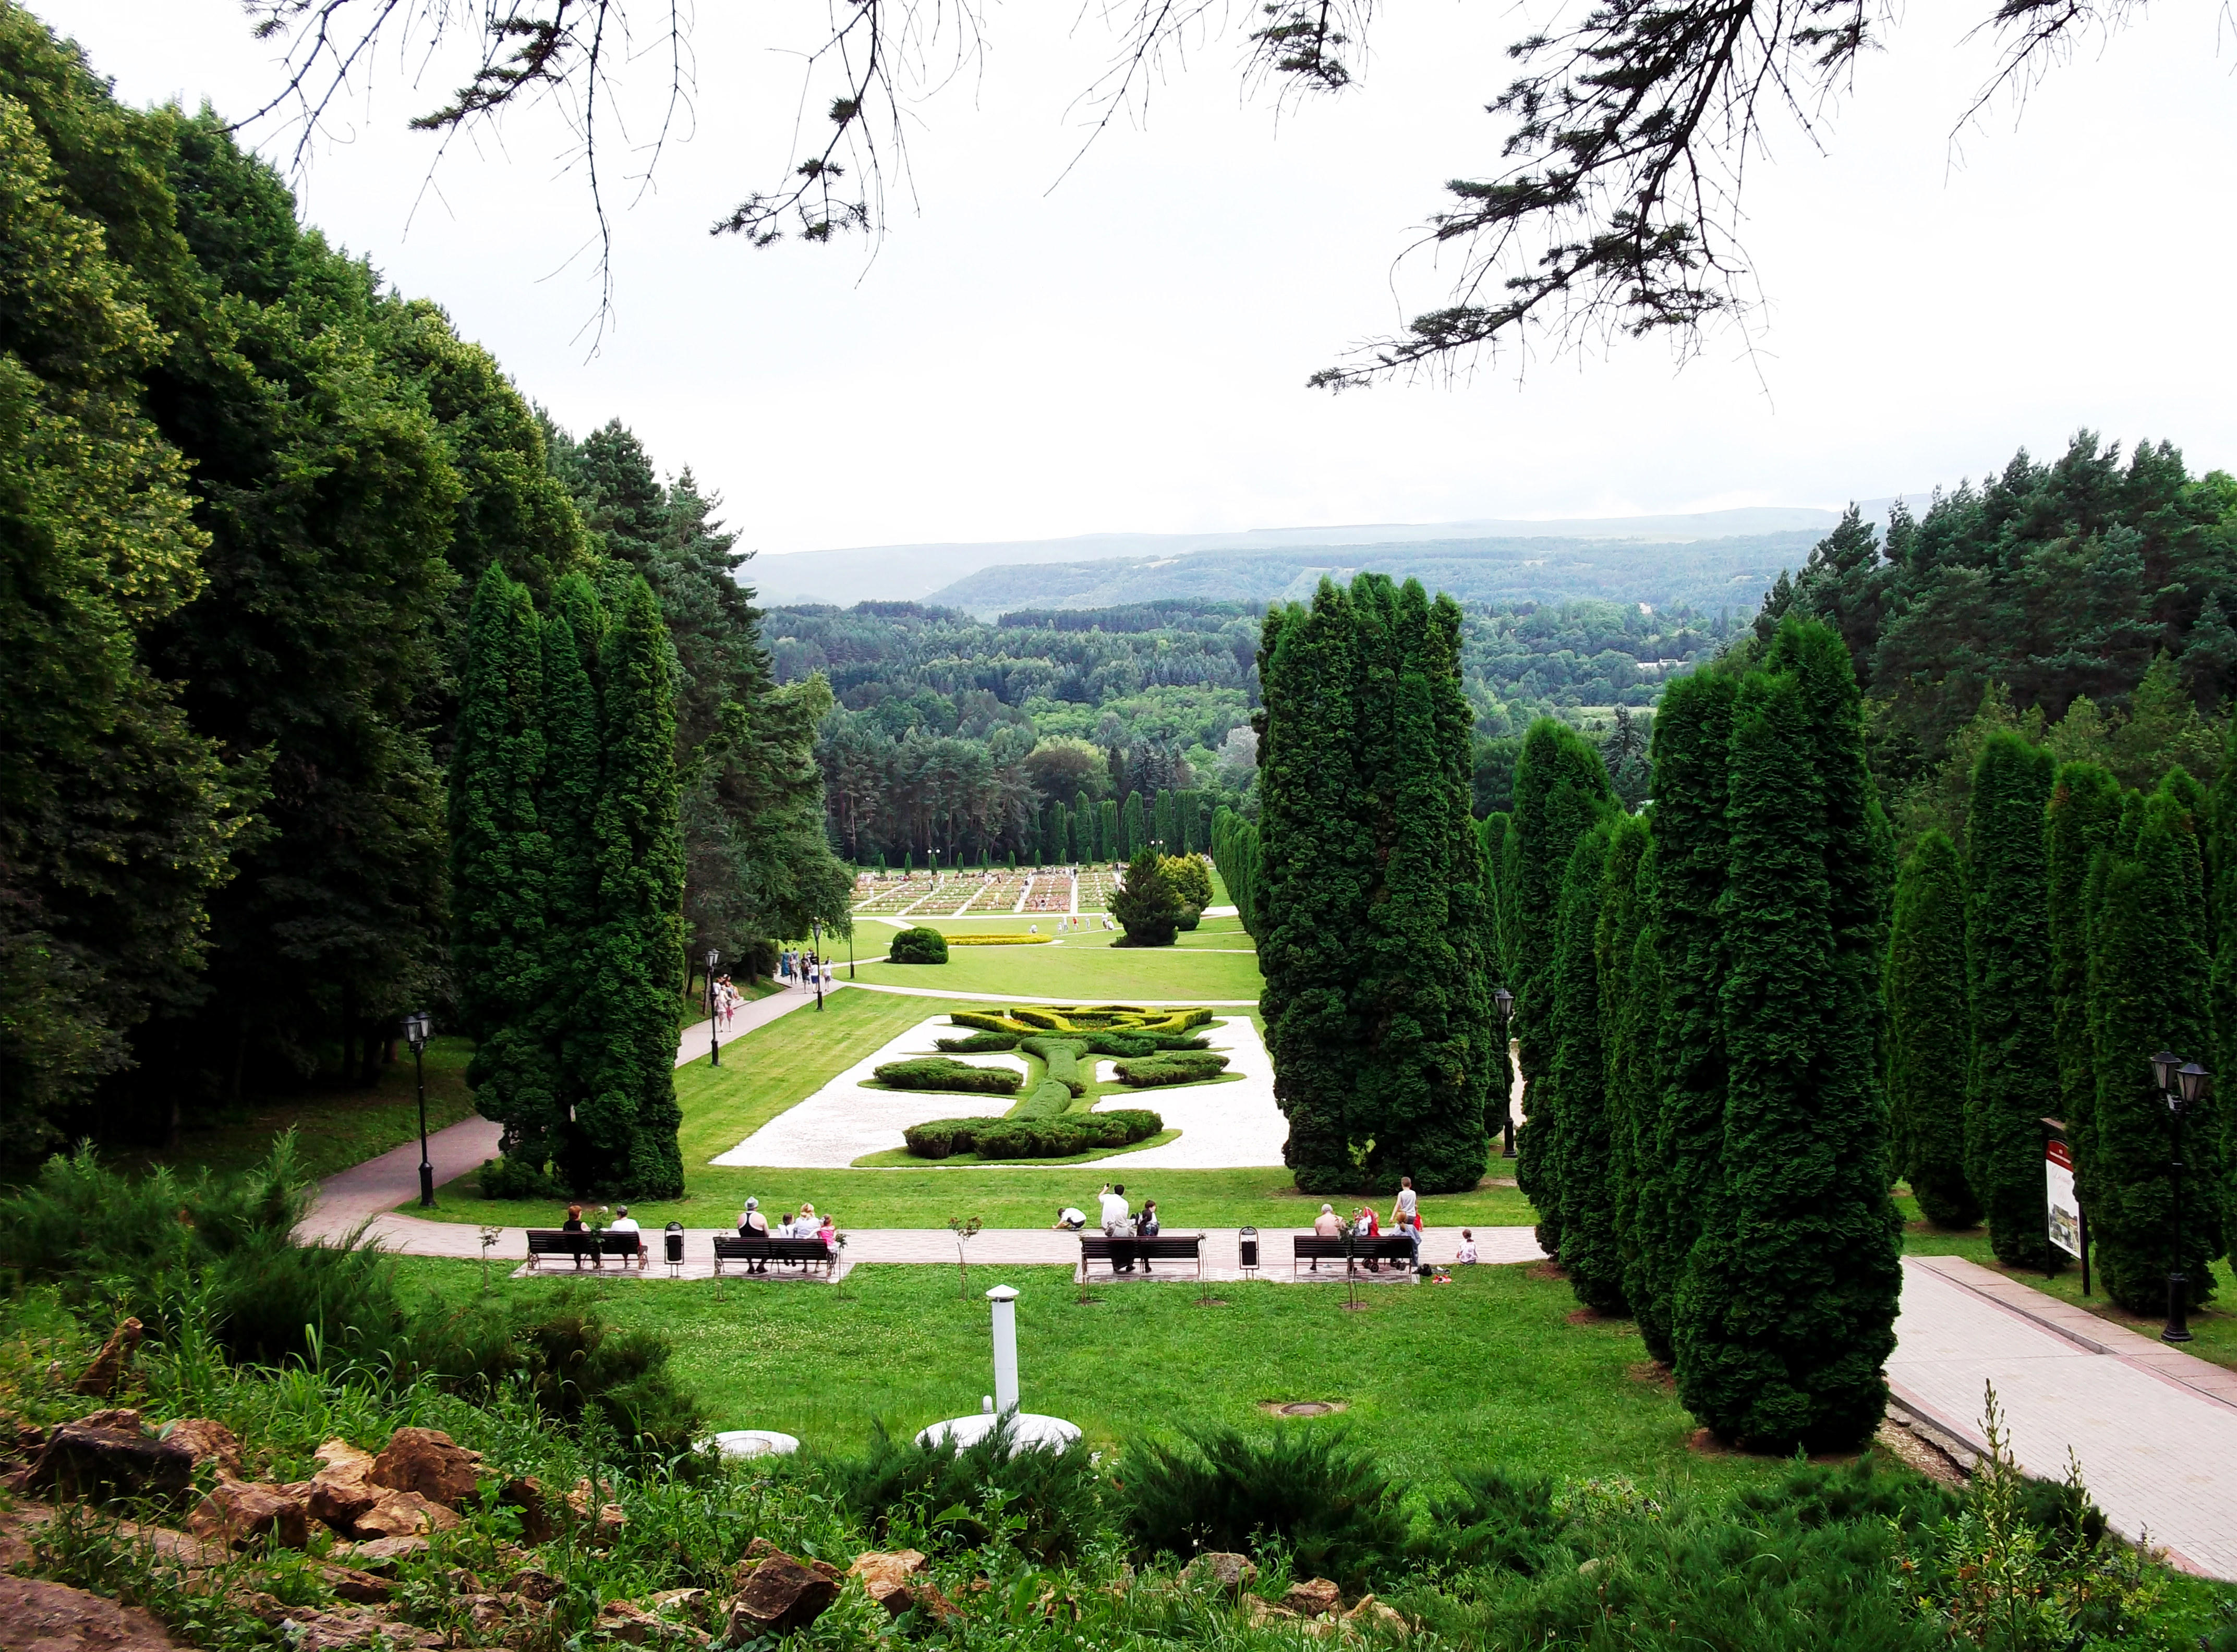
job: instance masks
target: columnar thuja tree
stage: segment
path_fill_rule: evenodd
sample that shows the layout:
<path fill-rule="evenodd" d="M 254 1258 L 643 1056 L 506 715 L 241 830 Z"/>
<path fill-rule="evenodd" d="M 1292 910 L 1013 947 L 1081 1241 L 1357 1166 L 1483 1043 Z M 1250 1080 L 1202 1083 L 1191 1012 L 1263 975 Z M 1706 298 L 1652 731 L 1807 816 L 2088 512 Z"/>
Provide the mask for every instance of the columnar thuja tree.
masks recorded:
<path fill-rule="evenodd" d="M 1551 970 L 1553 1060 L 1544 1084 L 1534 1087 L 1534 1123 L 1554 1127 L 1542 1132 L 1539 1180 L 1554 1202 L 1550 1215 L 1561 1233 L 1561 1259 L 1580 1301 L 1605 1313 L 1624 1312 L 1621 1256 L 1615 1231 L 1611 1130 L 1600 973 L 1595 943 L 1609 879 L 1611 826 L 1606 822 L 1579 837 L 1566 870 L 1555 918 L 1556 948 Z"/>
<path fill-rule="evenodd" d="M 1902 867 L 1896 887 L 1887 983 L 1890 1015 L 1889 1085 L 1895 1161 L 1929 1221 L 1946 1229 L 1967 1228 L 1979 1221 L 1983 1211 L 1966 1172 L 1967 1083 L 1972 1050 L 1968 1010 L 1965 885 L 1958 854 L 1947 835 L 1936 829 L 1924 834 Z"/>
<path fill-rule="evenodd" d="M 1720 1161 L 1722 1172 L 1679 1290 L 1673 1328 L 1679 1397 L 1719 1437 L 1772 1445 L 1853 1444 L 1869 1437 L 1885 1408 L 1884 1374 L 1900 1287 L 1898 1218 L 1889 1194 L 1887 1119 L 1878 1057 L 1889 834 L 1865 767 L 1858 697 L 1848 653 L 1837 634 L 1818 624 L 1787 622 L 1774 638 L 1765 668 L 1743 681 L 1734 706 L 1730 750 L 1724 1011 L 1727 1081 Z"/>
<path fill-rule="evenodd" d="M 1561 886 L 1578 840 L 1617 806 L 1597 749 L 1566 724 L 1546 717 L 1528 730 L 1515 770 L 1514 813 L 1501 876 L 1510 989 L 1515 998 L 1513 1030 L 1525 1083 L 1525 1122 L 1518 1136 L 1517 1183 L 1539 1209 L 1538 1242 L 1557 1254 L 1562 1242 L 1558 1189 L 1547 1176 L 1545 1167 L 1561 1162 L 1559 1110 L 1538 1105 L 1538 1085 L 1551 1071 L 1554 1053 L 1553 976 Z"/>
<path fill-rule="evenodd" d="M 476 594 L 462 691 L 462 732 L 452 768 L 453 888 L 459 892 L 458 992 L 478 1046 L 473 1075 L 482 1109 L 500 1122 L 506 1156 L 538 1168 L 554 1163 L 580 1191 L 671 1197 L 683 1190 L 673 1075 L 676 1002 L 681 989 L 683 865 L 669 647 L 656 599 L 640 577 L 616 581 L 618 608 L 611 619 L 587 578 L 571 575 L 555 589 L 551 613 L 539 623 L 525 592 L 494 566 Z"/>
<path fill-rule="evenodd" d="M 1504 897 L 1500 876 L 1512 818 L 1505 813 L 1495 813 L 1477 824 L 1486 898 L 1479 947 L 1484 958 L 1488 977 L 1495 992 L 1510 980 Z M 1504 1138 L 1512 1104 L 1514 1070 L 1509 1032 L 1495 1014 L 1489 1024 L 1495 1054 L 1495 1069 L 1486 1098 L 1486 1129 L 1488 1136 Z"/>
<path fill-rule="evenodd" d="M 1121 812 L 1119 846 L 1120 856 L 1130 861 L 1139 853 L 1149 835 L 1145 821 L 1141 795 L 1138 791 L 1127 794 Z"/>
<path fill-rule="evenodd" d="M 1671 1318 L 1682 1272 L 1719 1185 L 1726 1077 L 1721 994 L 1726 944 L 1719 912 L 1728 866 L 1727 791 L 1732 714 L 1738 679 L 1721 674 L 1696 674 L 1670 684 L 1653 723 L 1654 872 L 1651 931 L 1660 984 L 1653 1116 L 1639 1121 L 1643 1146 L 1636 1168 L 1633 1227 L 1639 1264 L 1627 1274 L 1627 1293 L 1649 1353 L 1666 1362 L 1674 1359 Z"/>
<path fill-rule="evenodd" d="M 1638 1213 L 1642 1169 L 1652 1158 L 1660 1087 L 1657 1048 L 1660 1005 L 1660 980 L 1651 924 L 1654 879 L 1653 833 L 1646 819 L 1625 815 L 1613 823 L 1593 951 L 1598 983 L 1605 1078 L 1607 1145 L 1605 1172 L 1618 1270 L 1612 1293 L 1600 1280 L 1596 1262 L 1585 1267 L 1588 1283 L 1606 1299 L 1589 1303 L 1607 1312 L 1610 1300 L 1627 1303 L 1640 1263 Z M 1574 1283 L 1580 1279 L 1574 1237 L 1565 1254 Z"/>
<path fill-rule="evenodd" d="M 2165 1306 L 2168 1275 L 2179 1267 L 2188 1274 L 2193 1303 L 2202 1302 L 2213 1288 L 2207 1261 L 2222 1249 L 2220 1215 L 2208 1173 L 2221 1135 L 2218 1106 L 2210 1099 L 2185 1116 L 2186 1183 L 2181 1256 L 2174 1248 L 2174 1122 L 2149 1065 L 2151 1055 L 2165 1048 L 2192 1059 L 2209 1046 L 2207 995 L 2210 974 L 2197 823 L 2177 788 L 2165 787 L 2131 806 L 2095 866 L 2089 1003 L 2096 1085 L 2093 1112 L 2077 1145 L 2089 1169 L 2084 1204 L 2101 1274 L 2113 1300 L 2133 1313 L 2150 1313 Z"/>
<path fill-rule="evenodd" d="M 1964 1113 L 1967 1180 L 1986 1214 L 1996 1255 L 2009 1267 L 2052 1267 L 2062 1254 L 2048 1244 L 2042 1163 L 2043 1116 L 2059 1080 L 2051 1018 L 2052 958 L 2045 815 L 2057 767 L 2050 754 L 2008 732 L 1990 736 L 1975 766 L 1967 837 L 1970 866 L 1966 925 L 1973 1058 Z"/>
<path fill-rule="evenodd" d="M 1324 582 L 1310 606 L 1273 609 L 1261 633 L 1259 922 L 1264 1011 L 1279 1099 L 1291 1124 L 1287 1162 L 1308 1192 L 1393 1186 L 1402 1174 L 1425 1191 L 1474 1187 L 1485 1165 L 1484 1095 L 1495 1058 L 1481 939 L 1484 919 L 1481 855 L 1468 810 L 1469 715 L 1460 689 L 1457 605 L 1369 574 L 1343 589 Z"/>
<path fill-rule="evenodd" d="M 2065 1122 L 2075 1155 L 2076 1195 L 2086 1214 L 2095 1200 L 2087 1142 L 2095 1112 L 2096 1070 L 2090 1013 L 2091 898 L 2101 854 L 2115 840 L 2122 814 L 2122 788 L 2111 773 L 2095 764 L 2069 761 L 2057 770 L 2045 817 L 2048 933 L 2051 956 L 2050 992 L 2054 1046 L 2058 1074 L 2055 1116 Z"/>

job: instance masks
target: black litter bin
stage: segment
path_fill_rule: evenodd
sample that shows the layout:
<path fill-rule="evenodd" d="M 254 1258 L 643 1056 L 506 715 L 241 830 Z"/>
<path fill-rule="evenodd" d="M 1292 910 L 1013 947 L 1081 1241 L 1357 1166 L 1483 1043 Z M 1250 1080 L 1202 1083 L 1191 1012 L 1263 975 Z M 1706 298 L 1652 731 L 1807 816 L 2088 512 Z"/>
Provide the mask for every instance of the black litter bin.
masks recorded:
<path fill-rule="evenodd" d="M 1258 1253 L 1258 1230 L 1253 1226 L 1245 1226 L 1239 1230 L 1238 1238 L 1241 1267 L 1246 1270 L 1255 1269 L 1259 1266 Z"/>
<path fill-rule="evenodd" d="M 682 1224 L 678 1221 L 672 1221 L 667 1225 L 664 1234 L 664 1251 L 665 1260 L 671 1270 L 679 1269 L 684 1259 L 684 1234 Z"/>

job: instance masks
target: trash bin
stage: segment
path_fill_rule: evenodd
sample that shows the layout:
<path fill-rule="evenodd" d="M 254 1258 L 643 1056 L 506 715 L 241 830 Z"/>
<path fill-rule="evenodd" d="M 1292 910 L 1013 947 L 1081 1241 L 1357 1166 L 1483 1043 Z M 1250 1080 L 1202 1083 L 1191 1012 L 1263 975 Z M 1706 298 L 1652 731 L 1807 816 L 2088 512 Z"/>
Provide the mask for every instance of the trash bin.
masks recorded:
<path fill-rule="evenodd" d="M 667 1226 L 664 1234 L 664 1251 L 665 1260 L 672 1270 L 680 1267 L 684 1259 L 684 1233 L 681 1221 L 671 1221 Z"/>
<path fill-rule="evenodd" d="M 1258 1253 L 1258 1230 L 1254 1226 L 1245 1226 L 1239 1229 L 1238 1239 L 1241 1267 L 1246 1270 L 1254 1270 L 1259 1266 Z"/>

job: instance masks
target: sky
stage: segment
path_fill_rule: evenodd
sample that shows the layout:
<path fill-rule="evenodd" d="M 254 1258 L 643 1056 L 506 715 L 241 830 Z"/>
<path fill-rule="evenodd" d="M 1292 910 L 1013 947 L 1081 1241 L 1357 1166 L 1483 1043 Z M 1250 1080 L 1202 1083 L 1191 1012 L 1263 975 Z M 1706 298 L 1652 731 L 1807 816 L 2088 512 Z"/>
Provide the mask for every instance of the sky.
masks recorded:
<path fill-rule="evenodd" d="M 2016 448 L 2053 456 L 2076 429 L 2176 442 L 2195 470 L 2237 466 L 2237 348 L 2226 298 L 2237 223 L 2223 207 L 2237 162 L 2237 40 L 2212 8 L 2173 9 L 2079 51 L 2031 93 L 1951 136 L 1995 61 L 1993 42 L 1963 36 L 1989 4 L 1910 9 L 1862 65 L 1820 151 L 1789 126 L 1750 164 L 1745 238 L 1767 300 L 1748 334 L 1714 332 L 1688 364 L 1653 340 L 1505 357 L 1461 378 L 1333 394 L 1304 387 L 1308 373 L 1447 298 L 1451 267 L 1403 254 L 1450 178 L 1491 171 L 1502 128 L 1482 108 L 1511 76 L 1505 43 L 1558 11 L 1432 0 L 1382 13 L 1354 90 L 1288 109 L 1245 91 L 1236 36 L 1211 36 L 1085 151 L 1079 95 L 1105 68 L 1114 43 L 1097 9 L 989 5 L 980 64 L 911 104 L 908 168 L 883 240 L 755 249 L 706 227 L 781 170 L 800 102 L 797 50 L 815 42 L 822 5 L 703 6 L 691 36 L 697 93 L 644 188 L 624 190 L 614 219 L 613 310 L 600 338 L 587 196 L 558 120 L 536 110 L 444 158 L 406 122 L 449 93 L 459 63 L 384 57 L 294 177 L 307 218 L 410 295 L 432 297 L 569 429 L 624 419 L 661 465 L 720 491 L 742 546 L 772 553 L 885 543 L 1811 505 L 1914 492 L 2001 467 Z M 135 104 L 175 99 L 243 115 L 278 89 L 274 45 L 252 39 L 239 0 L 28 0 Z M 632 143 L 616 175 L 642 171 L 666 77 L 650 41 L 619 89 Z M 245 135 L 292 167 L 293 133 L 274 126 Z"/>

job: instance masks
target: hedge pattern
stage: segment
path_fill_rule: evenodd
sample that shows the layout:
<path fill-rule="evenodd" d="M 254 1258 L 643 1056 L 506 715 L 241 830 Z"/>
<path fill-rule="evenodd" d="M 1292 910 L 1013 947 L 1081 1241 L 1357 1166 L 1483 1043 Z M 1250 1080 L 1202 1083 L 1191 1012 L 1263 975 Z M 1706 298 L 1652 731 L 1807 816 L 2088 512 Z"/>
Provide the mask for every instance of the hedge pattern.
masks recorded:
<path fill-rule="evenodd" d="M 956 1091 L 990 1094 L 1014 1094 L 1023 1084 L 1022 1076 L 1010 1070 L 981 1067 L 941 1056 L 928 1056 L 884 1063 L 874 1070 L 874 1078 L 895 1089 Z"/>
<path fill-rule="evenodd" d="M 1199 1083 L 1218 1076 L 1228 1065 L 1228 1056 L 1211 1052 L 1175 1051 L 1139 1059 L 1121 1060 L 1115 1063 L 1114 1073 L 1120 1083 L 1136 1088 Z"/>
<path fill-rule="evenodd" d="M 952 1023 L 990 1031 L 1023 1034 L 1091 1032 L 1110 1032 L 1141 1035 L 1158 1033 L 1183 1034 L 1213 1019 L 1213 1010 L 1198 1007 L 1152 1009 L 1120 1004 L 1069 1006 L 1022 1005 L 999 1011 L 957 1010 L 950 1017 Z"/>
<path fill-rule="evenodd" d="M 905 1141 L 913 1155 L 940 1161 L 957 1154 L 975 1154 L 986 1159 L 1058 1158 L 1097 1149 L 1128 1146 L 1158 1134 L 1165 1128 L 1159 1115 L 1147 1109 L 1116 1109 L 1106 1111 L 1066 1114 L 1051 1117 L 960 1118 L 932 1121 L 904 1129 Z"/>

